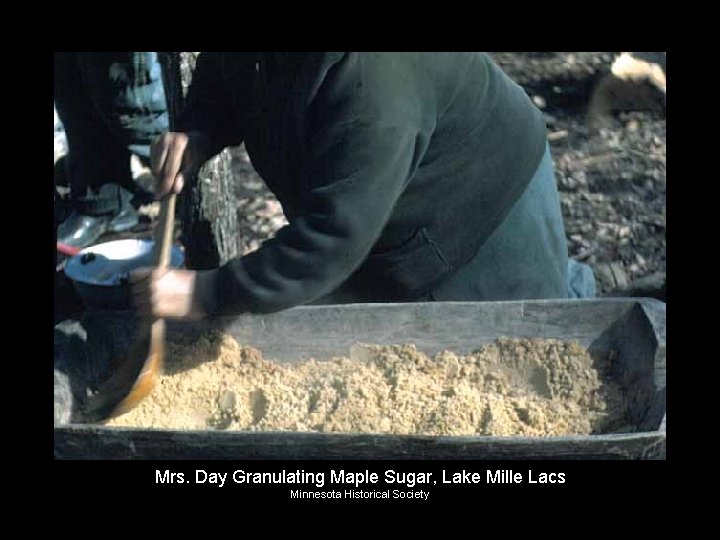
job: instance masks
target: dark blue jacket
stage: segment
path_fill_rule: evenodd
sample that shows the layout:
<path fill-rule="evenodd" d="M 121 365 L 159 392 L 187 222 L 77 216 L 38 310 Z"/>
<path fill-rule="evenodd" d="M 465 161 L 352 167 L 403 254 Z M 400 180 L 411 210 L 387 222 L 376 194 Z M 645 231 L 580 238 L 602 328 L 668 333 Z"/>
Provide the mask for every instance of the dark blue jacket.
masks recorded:
<path fill-rule="evenodd" d="M 538 166 L 546 146 L 545 120 L 524 92 L 483 53 L 362 53 L 203 53 L 199 57 L 181 128 L 200 131 L 213 138 L 217 150 L 244 142 L 254 166 L 281 203 L 290 224 L 255 252 L 198 276 L 198 291 L 209 313 L 271 312 L 307 303 L 342 286 L 362 301 L 410 301 L 421 297 L 455 269 L 469 261 L 518 200 Z"/>

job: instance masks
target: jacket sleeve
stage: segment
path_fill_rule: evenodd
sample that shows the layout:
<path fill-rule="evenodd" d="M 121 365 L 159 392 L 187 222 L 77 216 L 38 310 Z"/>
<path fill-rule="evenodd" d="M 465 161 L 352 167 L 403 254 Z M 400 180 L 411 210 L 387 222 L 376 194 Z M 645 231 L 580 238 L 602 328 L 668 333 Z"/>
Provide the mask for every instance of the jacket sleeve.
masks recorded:
<path fill-rule="evenodd" d="M 233 106 L 231 97 L 232 89 L 225 78 L 223 70 L 223 56 L 219 53 L 205 52 L 198 55 L 184 110 L 178 122 L 178 129 L 185 132 L 196 131 L 203 133 L 212 141 L 211 155 L 217 154 L 227 147 L 241 145 L 244 135 L 243 129 L 238 120 L 238 115 L 232 114 Z"/>
<path fill-rule="evenodd" d="M 307 210 L 256 251 L 221 267 L 198 275 L 196 294 L 209 314 L 250 312 L 259 313 L 277 311 L 309 302 L 333 290 L 352 274 L 366 258 L 390 217 L 394 205 L 419 163 L 428 141 L 422 126 L 422 107 L 412 80 L 398 74 L 396 65 L 378 60 L 380 56 L 365 57 L 368 53 L 342 54 L 327 72 L 311 103 L 308 120 L 308 159 L 303 172 L 307 177 L 299 180 L 308 187 L 303 207 Z"/>

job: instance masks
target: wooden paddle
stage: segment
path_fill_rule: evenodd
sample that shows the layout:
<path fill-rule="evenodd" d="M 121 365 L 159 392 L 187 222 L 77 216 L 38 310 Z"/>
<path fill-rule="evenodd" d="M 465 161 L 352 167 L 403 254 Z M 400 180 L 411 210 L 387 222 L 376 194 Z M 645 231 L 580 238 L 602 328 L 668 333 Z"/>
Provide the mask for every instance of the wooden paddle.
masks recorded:
<path fill-rule="evenodd" d="M 97 392 L 89 398 L 84 414 L 85 421 L 93 422 L 105 420 L 124 414 L 138 405 L 140 401 L 150 394 L 163 370 L 165 351 L 165 319 L 140 319 L 135 340 L 129 351 L 128 356 L 120 362 L 117 369 L 110 379 L 101 385 Z M 155 267 L 162 268 L 169 266 L 173 236 L 176 194 L 170 194 L 161 201 L 159 219 L 155 232 L 155 240 L 153 254 Z"/>

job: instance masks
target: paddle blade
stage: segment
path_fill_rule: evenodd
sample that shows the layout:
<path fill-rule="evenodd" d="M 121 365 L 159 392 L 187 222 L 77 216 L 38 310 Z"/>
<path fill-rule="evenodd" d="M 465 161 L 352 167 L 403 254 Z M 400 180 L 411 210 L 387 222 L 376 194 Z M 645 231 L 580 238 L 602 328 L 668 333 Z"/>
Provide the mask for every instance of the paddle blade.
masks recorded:
<path fill-rule="evenodd" d="M 131 410 L 150 394 L 162 373 L 165 353 L 164 348 L 164 320 L 158 320 L 147 330 L 141 333 L 130 350 L 127 357 L 120 363 L 118 368 L 111 378 L 101 385 L 97 392 L 89 398 L 83 415 L 86 421 L 97 422 L 108 420 Z"/>

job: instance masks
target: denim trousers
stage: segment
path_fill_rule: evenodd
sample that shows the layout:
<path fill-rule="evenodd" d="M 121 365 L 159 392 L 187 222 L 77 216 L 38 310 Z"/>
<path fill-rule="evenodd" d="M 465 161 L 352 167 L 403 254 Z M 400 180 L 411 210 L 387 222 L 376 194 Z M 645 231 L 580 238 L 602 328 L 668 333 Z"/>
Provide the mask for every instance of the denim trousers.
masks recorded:
<path fill-rule="evenodd" d="M 151 141 L 168 129 L 168 118 L 161 69 L 156 52 L 56 52 L 54 58 L 54 99 L 57 112 L 67 135 L 68 152 L 64 161 L 69 182 L 72 205 L 77 212 L 90 215 L 101 215 L 119 211 L 123 195 L 135 191 L 130 165 L 130 155 L 135 154 L 146 161 L 149 157 Z"/>

